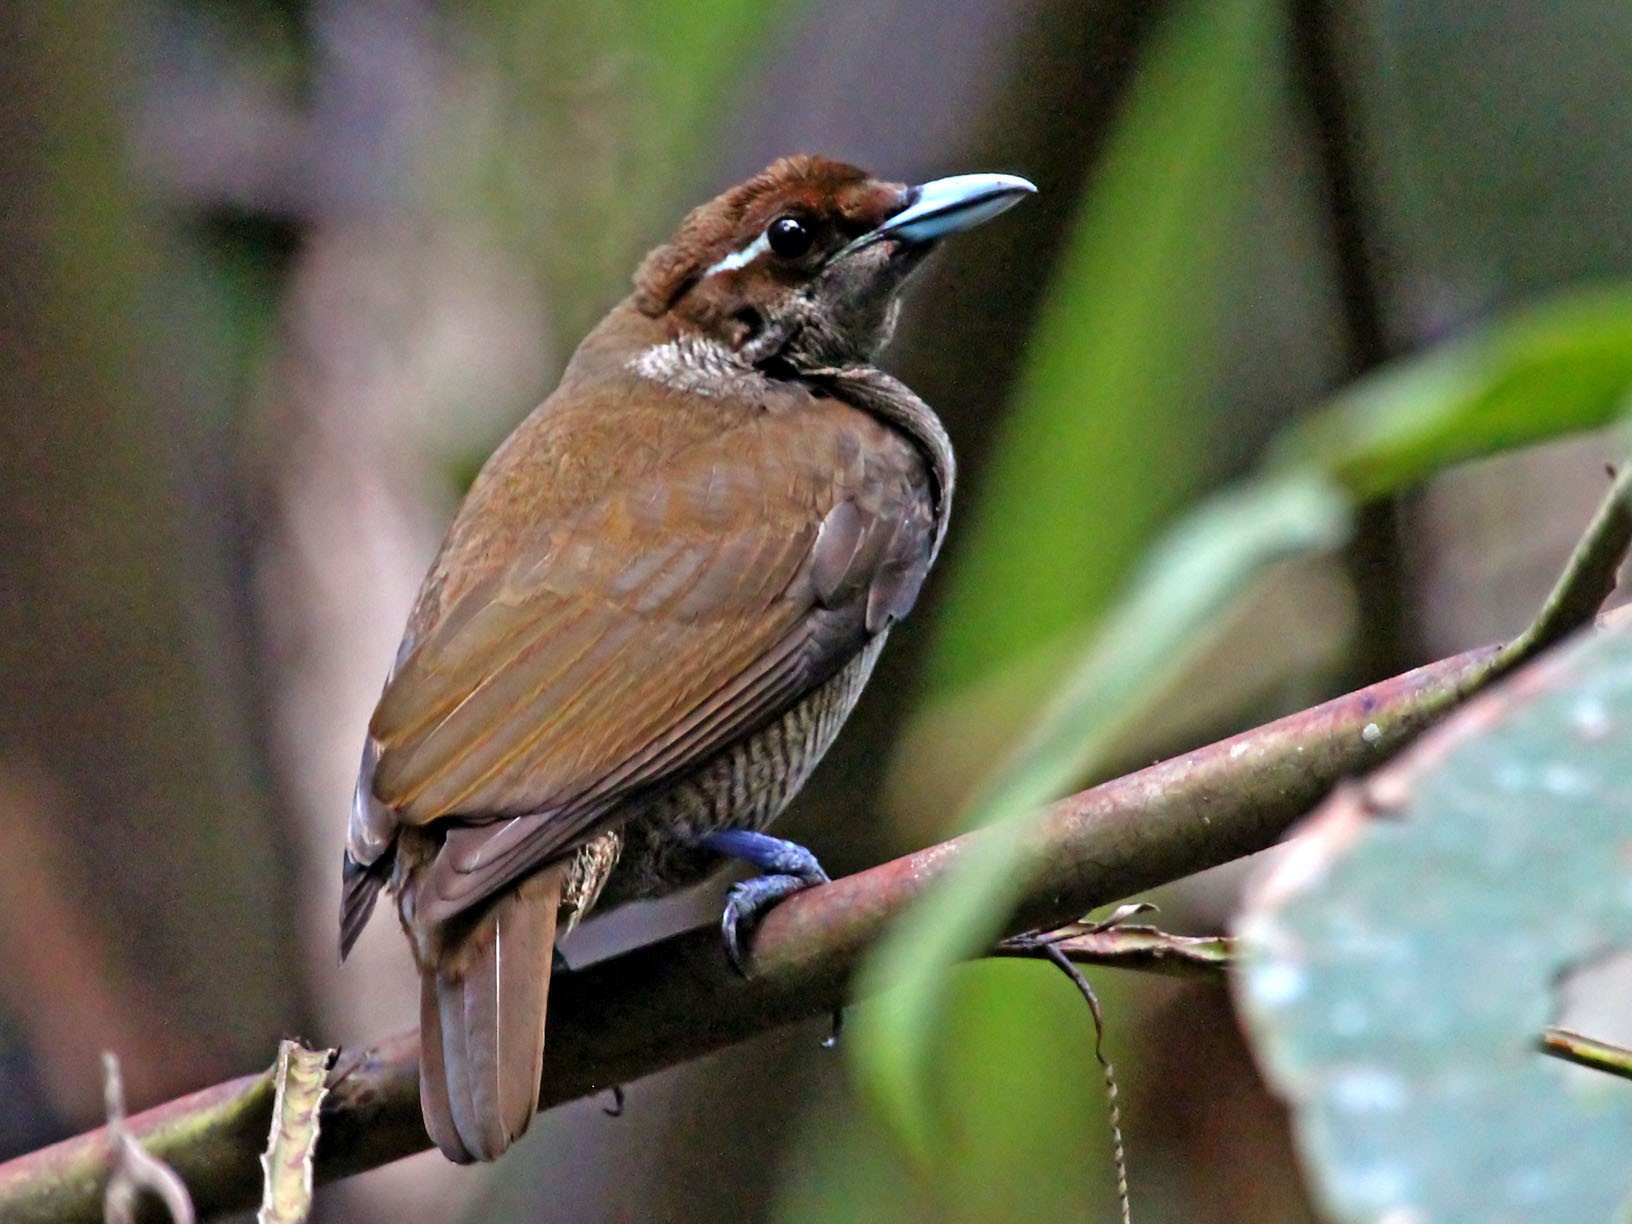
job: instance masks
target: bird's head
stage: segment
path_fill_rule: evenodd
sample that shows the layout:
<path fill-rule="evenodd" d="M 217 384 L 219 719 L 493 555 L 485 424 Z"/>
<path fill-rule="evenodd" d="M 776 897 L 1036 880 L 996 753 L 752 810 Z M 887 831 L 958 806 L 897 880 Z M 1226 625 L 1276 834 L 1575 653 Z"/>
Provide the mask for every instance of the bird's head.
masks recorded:
<path fill-rule="evenodd" d="M 870 362 L 893 332 L 901 287 L 938 239 L 989 219 L 1036 189 L 1026 179 L 994 174 L 957 176 L 910 187 L 874 179 L 853 166 L 817 157 L 787 157 L 689 214 L 671 240 L 648 255 L 636 273 L 634 303 L 648 317 L 666 317 L 674 335 L 695 335 L 720 343 L 746 365 L 782 365 L 795 371 Z"/>

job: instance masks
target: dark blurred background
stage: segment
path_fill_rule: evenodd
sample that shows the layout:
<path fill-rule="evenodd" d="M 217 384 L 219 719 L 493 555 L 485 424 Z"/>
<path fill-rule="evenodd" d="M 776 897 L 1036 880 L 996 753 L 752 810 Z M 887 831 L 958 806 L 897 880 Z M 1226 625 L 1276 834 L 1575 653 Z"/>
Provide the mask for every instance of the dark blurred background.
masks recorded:
<path fill-rule="evenodd" d="M 1622 1 L 1420 0 L 693 0 L 471 0 L 176 0 L 0 5 L 0 1014 L 0 1157 L 100 1121 L 99 1049 L 120 1053 L 133 1108 L 269 1063 L 280 1034 L 351 1045 L 414 1023 L 416 982 L 393 922 L 379 919 L 342 973 L 333 956 L 340 844 L 362 731 L 419 580 L 462 487 L 494 443 L 546 393 L 577 339 L 625 290 L 636 260 L 691 206 L 787 151 L 826 152 L 902 181 L 982 169 L 1027 174 L 1042 194 L 944 251 L 918 284 L 888 364 L 943 414 L 965 474 L 946 561 L 850 727 L 784 828 L 843 873 L 934 839 L 1159 529 L 1198 494 L 1246 470 L 1279 428 L 1355 376 L 1557 287 L 1632 271 L 1632 9 Z M 549 1114 L 497 1169 L 459 1170 L 428 1154 L 319 1193 L 320 1219 L 825 1220 L 1104 1219 L 1114 1211 L 1103 1098 L 1081 1002 L 1041 967 L 1008 963 L 961 970 L 941 1068 L 954 1131 L 929 1167 L 900 1155 L 816 1026 L 789 1031 L 632 1086 L 623 1118 L 590 1101 Z M 1337 562 L 1292 566 L 1254 612 L 1227 625 L 1184 699 L 1143 723 L 1117 755 L 1135 764 L 1522 625 L 1599 493 L 1607 441 L 1590 437 L 1465 467 L 1363 517 L 1359 541 Z M 1221 988 L 1101 975 L 1123 1092 L 1138 1219 L 1292 1221 L 1308 1218 L 1281 1114 L 1260 1089 Z M 575 962 L 717 913 L 718 888 L 591 926 L 567 950 Z M 1164 895 L 1164 923 L 1208 930 L 1225 921 L 1240 872 L 1222 872 Z"/>

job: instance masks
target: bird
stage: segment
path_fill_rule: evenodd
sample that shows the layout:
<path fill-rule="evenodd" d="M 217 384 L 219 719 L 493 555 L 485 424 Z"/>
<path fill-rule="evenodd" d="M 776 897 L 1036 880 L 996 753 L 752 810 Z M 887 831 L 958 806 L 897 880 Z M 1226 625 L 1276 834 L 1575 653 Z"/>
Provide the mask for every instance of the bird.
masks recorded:
<path fill-rule="evenodd" d="M 894 624 L 908 614 L 945 538 L 956 472 L 950 440 L 931 408 L 874 362 L 895 328 L 903 285 L 941 239 L 992 218 L 1036 189 L 1013 174 L 965 174 L 906 187 L 822 156 L 788 156 L 691 212 L 637 267 L 631 292 L 581 341 L 554 391 L 497 447 L 472 484 L 423 583 L 367 733 L 344 849 L 340 927 L 343 960 L 389 886 L 421 978 L 420 1100 L 428 1136 L 455 1163 L 494 1160 L 526 1130 L 539 1102 L 547 997 L 557 941 L 591 912 L 689 887 L 732 858 L 760 869 L 728 891 L 721 923 L 724 953 L 747 973 L 742 937 L 772 904 L 828 878 L 810 850 L 764 832 L 804 783 L 853 707 Z"/>

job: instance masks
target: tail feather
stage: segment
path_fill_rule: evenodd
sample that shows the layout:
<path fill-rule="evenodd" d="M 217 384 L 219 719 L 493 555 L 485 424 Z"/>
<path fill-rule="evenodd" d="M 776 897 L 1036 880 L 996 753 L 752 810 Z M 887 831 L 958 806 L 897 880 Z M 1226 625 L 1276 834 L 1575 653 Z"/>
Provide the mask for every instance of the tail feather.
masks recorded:
<path fill-rule="evenodd" d="M 421 1029 L 421 1102 L 428 1132 L 441 1150 L 455 1162 L 496 1159 L 528 1126 L 537 1108 L 544 1043 L 544 1027 L 562 870 L 551 867 L 506 894 L 444 949 L 435 967 L 426 971 L 422 984 Z"/>
<path fill-rule="evenodd" d="M 423 1118 L 430 1138 L 449 1160 L 462 1164 L 472 1163 L 476 1158 L 462 1140 L 454 1119 L 443 1052 L 444 1040 L 438 1001 L 438 976 L 432 971 L 421 975 L 421 1030 L 420 1095 Z"/>

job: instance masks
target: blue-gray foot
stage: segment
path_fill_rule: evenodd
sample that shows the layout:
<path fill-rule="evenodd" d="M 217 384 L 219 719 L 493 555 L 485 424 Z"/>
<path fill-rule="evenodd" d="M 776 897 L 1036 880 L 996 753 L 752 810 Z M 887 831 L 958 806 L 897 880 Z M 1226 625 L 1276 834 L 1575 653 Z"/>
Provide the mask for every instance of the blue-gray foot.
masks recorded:
<path fill-rule="evenodd" d="M 771 907 L 791 894 L 830 881 L 816 857 L 807 849 L 792 842 L 749 830 L 722 830 L 705 835 L 699 844 L 714 852 L 751 863 L 765 873 L 738 883 L 729 890 L 721 924 L 722 940 L 727 957 L 738 971 L 746 976 L 746 959 L 741 939 Z"/>

